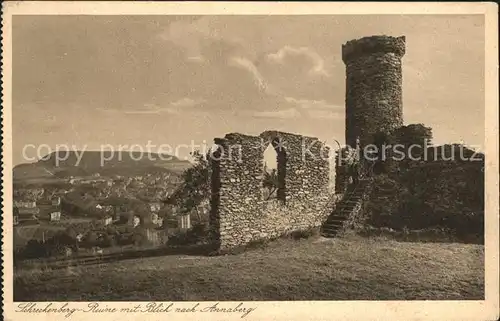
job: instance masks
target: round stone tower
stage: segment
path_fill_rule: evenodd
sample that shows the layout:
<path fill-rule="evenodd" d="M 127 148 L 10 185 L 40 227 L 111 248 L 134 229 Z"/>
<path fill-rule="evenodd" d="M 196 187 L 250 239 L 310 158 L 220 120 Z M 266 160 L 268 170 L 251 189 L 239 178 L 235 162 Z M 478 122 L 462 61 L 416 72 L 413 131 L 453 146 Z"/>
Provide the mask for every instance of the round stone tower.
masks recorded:
<path fill-rule="evenodd" d="M 355 147 L 357 137 L 362 146 L 373 143 L 373 136 L 377 131 L 389 132 L 403 124 L 402 109 L 402 64 L 401 60 L 405 53 L 405 37 L 373 36 L 350 41 L 342 46 L 342 58 L 346 66 L 346 144 Z"/>

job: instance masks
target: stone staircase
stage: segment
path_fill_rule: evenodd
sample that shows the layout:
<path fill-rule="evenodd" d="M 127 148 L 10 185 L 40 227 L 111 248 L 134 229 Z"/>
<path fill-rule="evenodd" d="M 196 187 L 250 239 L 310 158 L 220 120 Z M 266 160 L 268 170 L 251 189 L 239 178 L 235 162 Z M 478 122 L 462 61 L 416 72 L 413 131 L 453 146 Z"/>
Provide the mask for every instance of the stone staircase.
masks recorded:
<path fill-rule="evenodd" d="M 321 227 L 321 235 L 325 237 L 334 237 L 346 227 L 361 208 L 362 204 L 362 199 L 366 192 L 371 180 L 369 179 L 364 179 L 359 181 L 357 185 L 352 187 L 348 190 L 343 198 L 336 206 L 332 213 L 328 217 Z"/>

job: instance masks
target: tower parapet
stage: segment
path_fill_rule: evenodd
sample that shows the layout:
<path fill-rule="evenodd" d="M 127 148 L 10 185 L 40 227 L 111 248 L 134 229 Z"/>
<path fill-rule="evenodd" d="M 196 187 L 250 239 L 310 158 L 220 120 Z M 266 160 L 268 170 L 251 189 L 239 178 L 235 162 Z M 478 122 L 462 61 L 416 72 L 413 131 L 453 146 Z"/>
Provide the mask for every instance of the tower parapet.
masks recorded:
<path fill-rule="evenodd" d="M 375 36 L 365 37 L 360 39 L 348 41 L 347 43 L 342 46 L 342 59 L 346 64 L 364 55 L 369 55 L 375 53 L 392 53 L 402 58 L 405 53 L 405 44 L 406 40 L 405 36 L 397 37 L 386 36 L 382 35 L 383 36 Z"/>
<path fill-rule="evenodd" d="M 402 105 L 402 64 L 401 60 L 405 53 L 405 37 L 377 36 L 371 36 L 349 41 L 342 46 L 342 58 L 346 66 L 346 143 L 354 148 L 358 137 L 362 146 L 373 142 L 373 135 L 380 131 L 388 133 L 403 124 Z"/>

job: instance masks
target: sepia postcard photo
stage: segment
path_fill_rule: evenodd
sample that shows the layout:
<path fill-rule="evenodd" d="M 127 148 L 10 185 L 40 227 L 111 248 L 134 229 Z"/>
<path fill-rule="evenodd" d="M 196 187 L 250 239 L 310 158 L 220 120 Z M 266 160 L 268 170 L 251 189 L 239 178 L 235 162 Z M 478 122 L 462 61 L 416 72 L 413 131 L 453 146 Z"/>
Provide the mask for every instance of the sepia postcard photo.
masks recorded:
<path fill-rule="evenodd" d="M 2 6 L 2 207 L 3 307 L 5 320 L 113 320 L 124 319 L 179 320 L 495 320 L 499 318 L 498 67 L 498 6 L 493 3 L 144 2 L 6 2 Z"/>

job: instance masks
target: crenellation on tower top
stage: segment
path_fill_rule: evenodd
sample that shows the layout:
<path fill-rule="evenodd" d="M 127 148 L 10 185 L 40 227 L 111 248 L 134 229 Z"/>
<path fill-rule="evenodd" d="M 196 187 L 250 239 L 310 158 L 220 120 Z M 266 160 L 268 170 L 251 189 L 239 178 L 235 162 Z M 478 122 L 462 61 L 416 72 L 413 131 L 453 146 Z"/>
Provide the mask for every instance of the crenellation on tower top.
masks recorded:
<path fill-rule="evenodd" d="M 342 45 L 342 59 L 346 64 L 363 56 L 378 53 L 392 53 L 400 58 L 404 56 L 405 52 L 406 40 L 405 36 L 395 37 L 383 35 L 377 35 L 375 36 L 371 36 L 349 41 L 346 44 Z"/>

